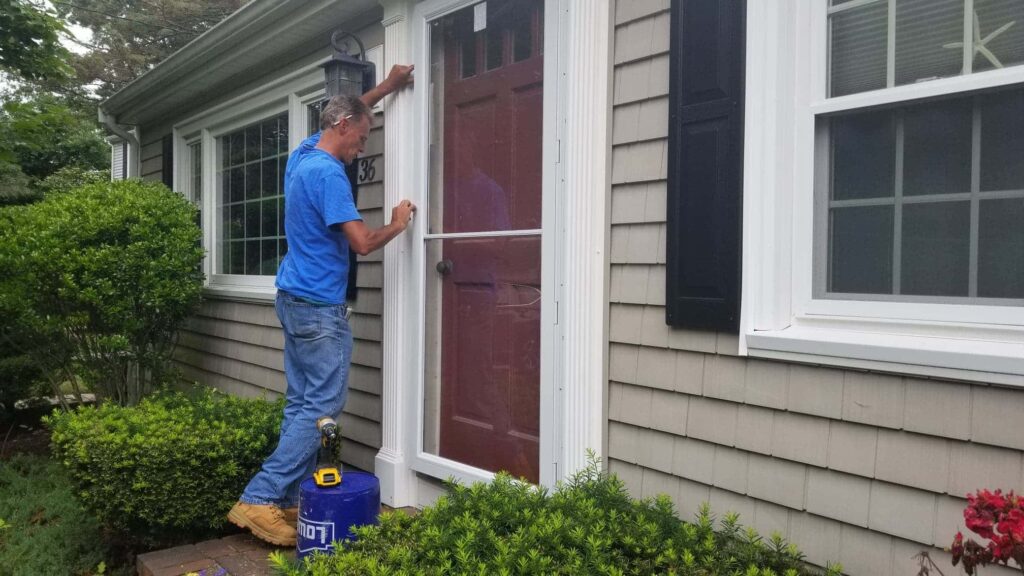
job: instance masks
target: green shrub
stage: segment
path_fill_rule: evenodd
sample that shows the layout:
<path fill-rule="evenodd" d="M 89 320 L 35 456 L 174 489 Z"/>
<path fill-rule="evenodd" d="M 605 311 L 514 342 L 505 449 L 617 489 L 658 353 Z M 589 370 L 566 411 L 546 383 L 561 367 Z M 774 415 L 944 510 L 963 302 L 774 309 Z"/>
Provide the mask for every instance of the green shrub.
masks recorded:
<path fill-rule="evenodd" d="M 35 186 L 44 194 L 57 194 L 74 190 L 86 185 L 109 182 L 111 180 L 109 171 L 92 169 L 80 166 L 75 165 L 64 167 L 44 178 Z"/>
<path fill-rule="evenodd" d="M 599 470 L 596 460 L 587 468 L 551 494 L 499 474 L 492 483 L 478 483 L 468 487 L 449 483 L 449 493 L 412 518 L 399 512 L 383 514 L 380 525 L 358 528 L 356 542 L 335 545 L 335 556 L 314 555 L 298 568 L 279 553 L 271 557 L 279 573 L 290 576 L 439 575 L 579 575 L 594 576 L 671 574 L 698 576 L 794 576 L 811 574 L 797 549 L 776 535 L 764 541 L 752 530 L 740 528 L 735 514 L 726 515 L 715 532 L 715 520 L 705 505 L 695 524 L 678 521 L 669 498 L 631 500 L 620 480 Z M 839 574 L 839 568 L 831 568 L 829 574 Z"/>
<path fill-rule="evenodd" d="M 199 267 L 203 256 L 193 205 L 157 182 L 121 181 L 89 184 L 66 194 L 52 194 L 39 203 L 4 210 L 9 224 L 0 229 L 0 268 L 6 272 L 0 279 L 0 338 L 17 346 L 47 372 L 58 374 L 52 382 L 75 381 L 78 375 L 85 376 L 100 397 L 125 405 L 135 404 L 154 384 L 169 380 L 169 360 L 177 327 L 199 306 L 203 277 Z"/>
<path fill-rule="evenodd" d="M 112 404 L 55 413 L 45 421 L 52 430 L 53 453 L 67 468 L 79 498 L 117 537 L 144 547 L 171 545 L 217 533 L 225 525 L 225 515 L 276 444 L 282 415 L 282 403 L 226 396 L 205 388 L 188 395 L 178 392 L 160 392 L 143 400 L 137 407 L 122 407 Z"/>
<path fill-rule="evenodd" d="M 32 180 L 23 173 L 18 165 L 4 160 L 0 157 L 0 207 L 11 205 L 28 204 L 42 199 L 42 193 L 32 187 Z"/>
<path fill-rule="evenodd" d="M 0 576 L 86 574 L 104 559 L 107 550 L 99 539 L 100 527 L 97 521 L 84 511 L 73 495 L 72 486 L 60 465 L 49 458 L 38 456 L 19 455 L 7 462 L 0 463 L 0 527 Z"/>

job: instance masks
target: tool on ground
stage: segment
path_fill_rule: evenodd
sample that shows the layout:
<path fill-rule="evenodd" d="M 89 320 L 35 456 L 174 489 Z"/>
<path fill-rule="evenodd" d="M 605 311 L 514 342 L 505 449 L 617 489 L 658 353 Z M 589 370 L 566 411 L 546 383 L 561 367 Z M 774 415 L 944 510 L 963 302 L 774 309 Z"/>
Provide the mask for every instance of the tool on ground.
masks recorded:
<path fill-rule="evenodd" d="M 322 417 L 317 422 L 317 427 L 321 437 L 321 444 L 318 454 L 316 467 L 313 477 L 316 485 L 320 487 L 327 487 L 339 485 L 342 480 L 342 467 L 340 458 L 341 438 L 338 425 L 332 417 Z"/>

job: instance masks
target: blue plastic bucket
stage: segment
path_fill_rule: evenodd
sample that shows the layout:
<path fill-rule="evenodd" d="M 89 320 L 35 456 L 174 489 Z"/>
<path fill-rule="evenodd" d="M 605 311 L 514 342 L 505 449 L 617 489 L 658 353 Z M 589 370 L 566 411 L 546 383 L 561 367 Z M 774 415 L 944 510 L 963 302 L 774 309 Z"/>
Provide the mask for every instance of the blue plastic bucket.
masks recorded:
<path fill-rule="evenodd" d="M 336 540 L 350 540 L 354 538 L 351 527 L 377 523 L 380 506 L 380 491 L 379 480 L 376 476 L 363 472 L 350 471 L 343 474 L 341 484 L 331 487 L 318 487 L 310 477 L 300 483 L 299 515 L 297 526 L 297 558 L 301 559 L 317 551 L 330 554 L 333 550 L 331 543 Z"/>

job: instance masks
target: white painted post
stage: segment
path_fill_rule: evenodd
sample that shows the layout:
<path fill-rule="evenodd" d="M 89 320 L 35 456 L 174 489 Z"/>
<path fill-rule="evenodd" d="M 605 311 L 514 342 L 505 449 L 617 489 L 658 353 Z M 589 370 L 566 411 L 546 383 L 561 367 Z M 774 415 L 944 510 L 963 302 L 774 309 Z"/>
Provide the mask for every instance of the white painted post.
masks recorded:
<path fill-rule="evenodd" d="M 562 145 L 566 230 L 564 242 L 564 292 L 565 296 L 563 382 L 565 414 L 561 431 L 562 445 L 558 477 L 564 478 L 585 466 L 587 449 L 592 450 L 600 456 L 603 452 L 604 402 L 606 385 L 607 251 L 608 205 L 610 197 L 610 133 L 611 125 L 612 9 L 610 0 L 568 0 L 565 76 L 560 87 L 565 93 L 565 119 Z"/>
<path fill-rule="evenodd" d="M 408 406 L 408 399 L 415 396 L 409 388 L 412 374 L 408 374 L 407 358 L 403 355 L 405 338 L 411 328 L 403 295 L 411 260 L 412 234 L 406 232 L 384 247 L 383 342 L 382 446 L 375 459 L 375 471 L 380 480 L 382 502 L 395 508 L 416 505 L 416 477 L 410 467 L 405 445 L 410 419 L 407 412 L 416 408 Z M 386 97 L 384 103 L 385 125 L 385 146 L 384 203 L 385 213 L 407 195 L 410 188 L 403 175 L 403 168 L 409 159 L 405 144 L 412 115 L 413 99 L 409 88 Z M 385 12 L 382 23 L 385 29 L 384 58 L 385 75 L 393 64 L 407 64 L 411 61 L 410 34 L 412 2 L 408 0 L 380 0 Z"/>

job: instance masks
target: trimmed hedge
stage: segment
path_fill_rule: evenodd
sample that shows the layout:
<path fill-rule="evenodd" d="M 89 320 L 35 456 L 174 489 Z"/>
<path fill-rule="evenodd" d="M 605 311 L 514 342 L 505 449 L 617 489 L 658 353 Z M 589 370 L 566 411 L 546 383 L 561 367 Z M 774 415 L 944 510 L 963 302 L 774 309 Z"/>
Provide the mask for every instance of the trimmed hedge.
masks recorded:
<path fill-rule="evenodd" d="M 284 403 L 227 396 L 206 388 L 193 393 L 161 392 L 143 400 L 137 407 L 126 408 L 109 403 L 99 407 L 83 407 L 70 412 L 56 412 L 45 420 L 51 429 L 55 457 L 66 465 L 80 501 L 120 538 L 143 547 L 167 546 L 218 533 L 225 526 L 225 515 L 277 442 Z"/>
<path fill-rule="evenodd" d="M 727 514 L 718 522 L 705 504 L 695 523 L 680 522 L 669 498 L 631 500 L 619 478 L 600 471 L 594 459 L 589 467 L 552 493 L 516 481 L 502 473 L 491 483 L 478 483 L 468 487 L 449 483 L 449 493 L 412 518 L 398 511 L 382 515 L 380 525 L 358 528 L 356 542 L 335 544 L 335 556 L 313 555 L 298 567 L 278 552 L 272 555 L 273 566 L 281 575 L 294 576 L 472 575 L 477 576 L 548 575 L 617 576 L 663 574 L 686 576 L 800 576 L 822 573 L 805 565 L 797 548 L 776 535 L 764 540 L 754 530 L 741 528 L 736 514 Z M 828 575 L 839 575 L 841 566 L 827 569 Z"/>

